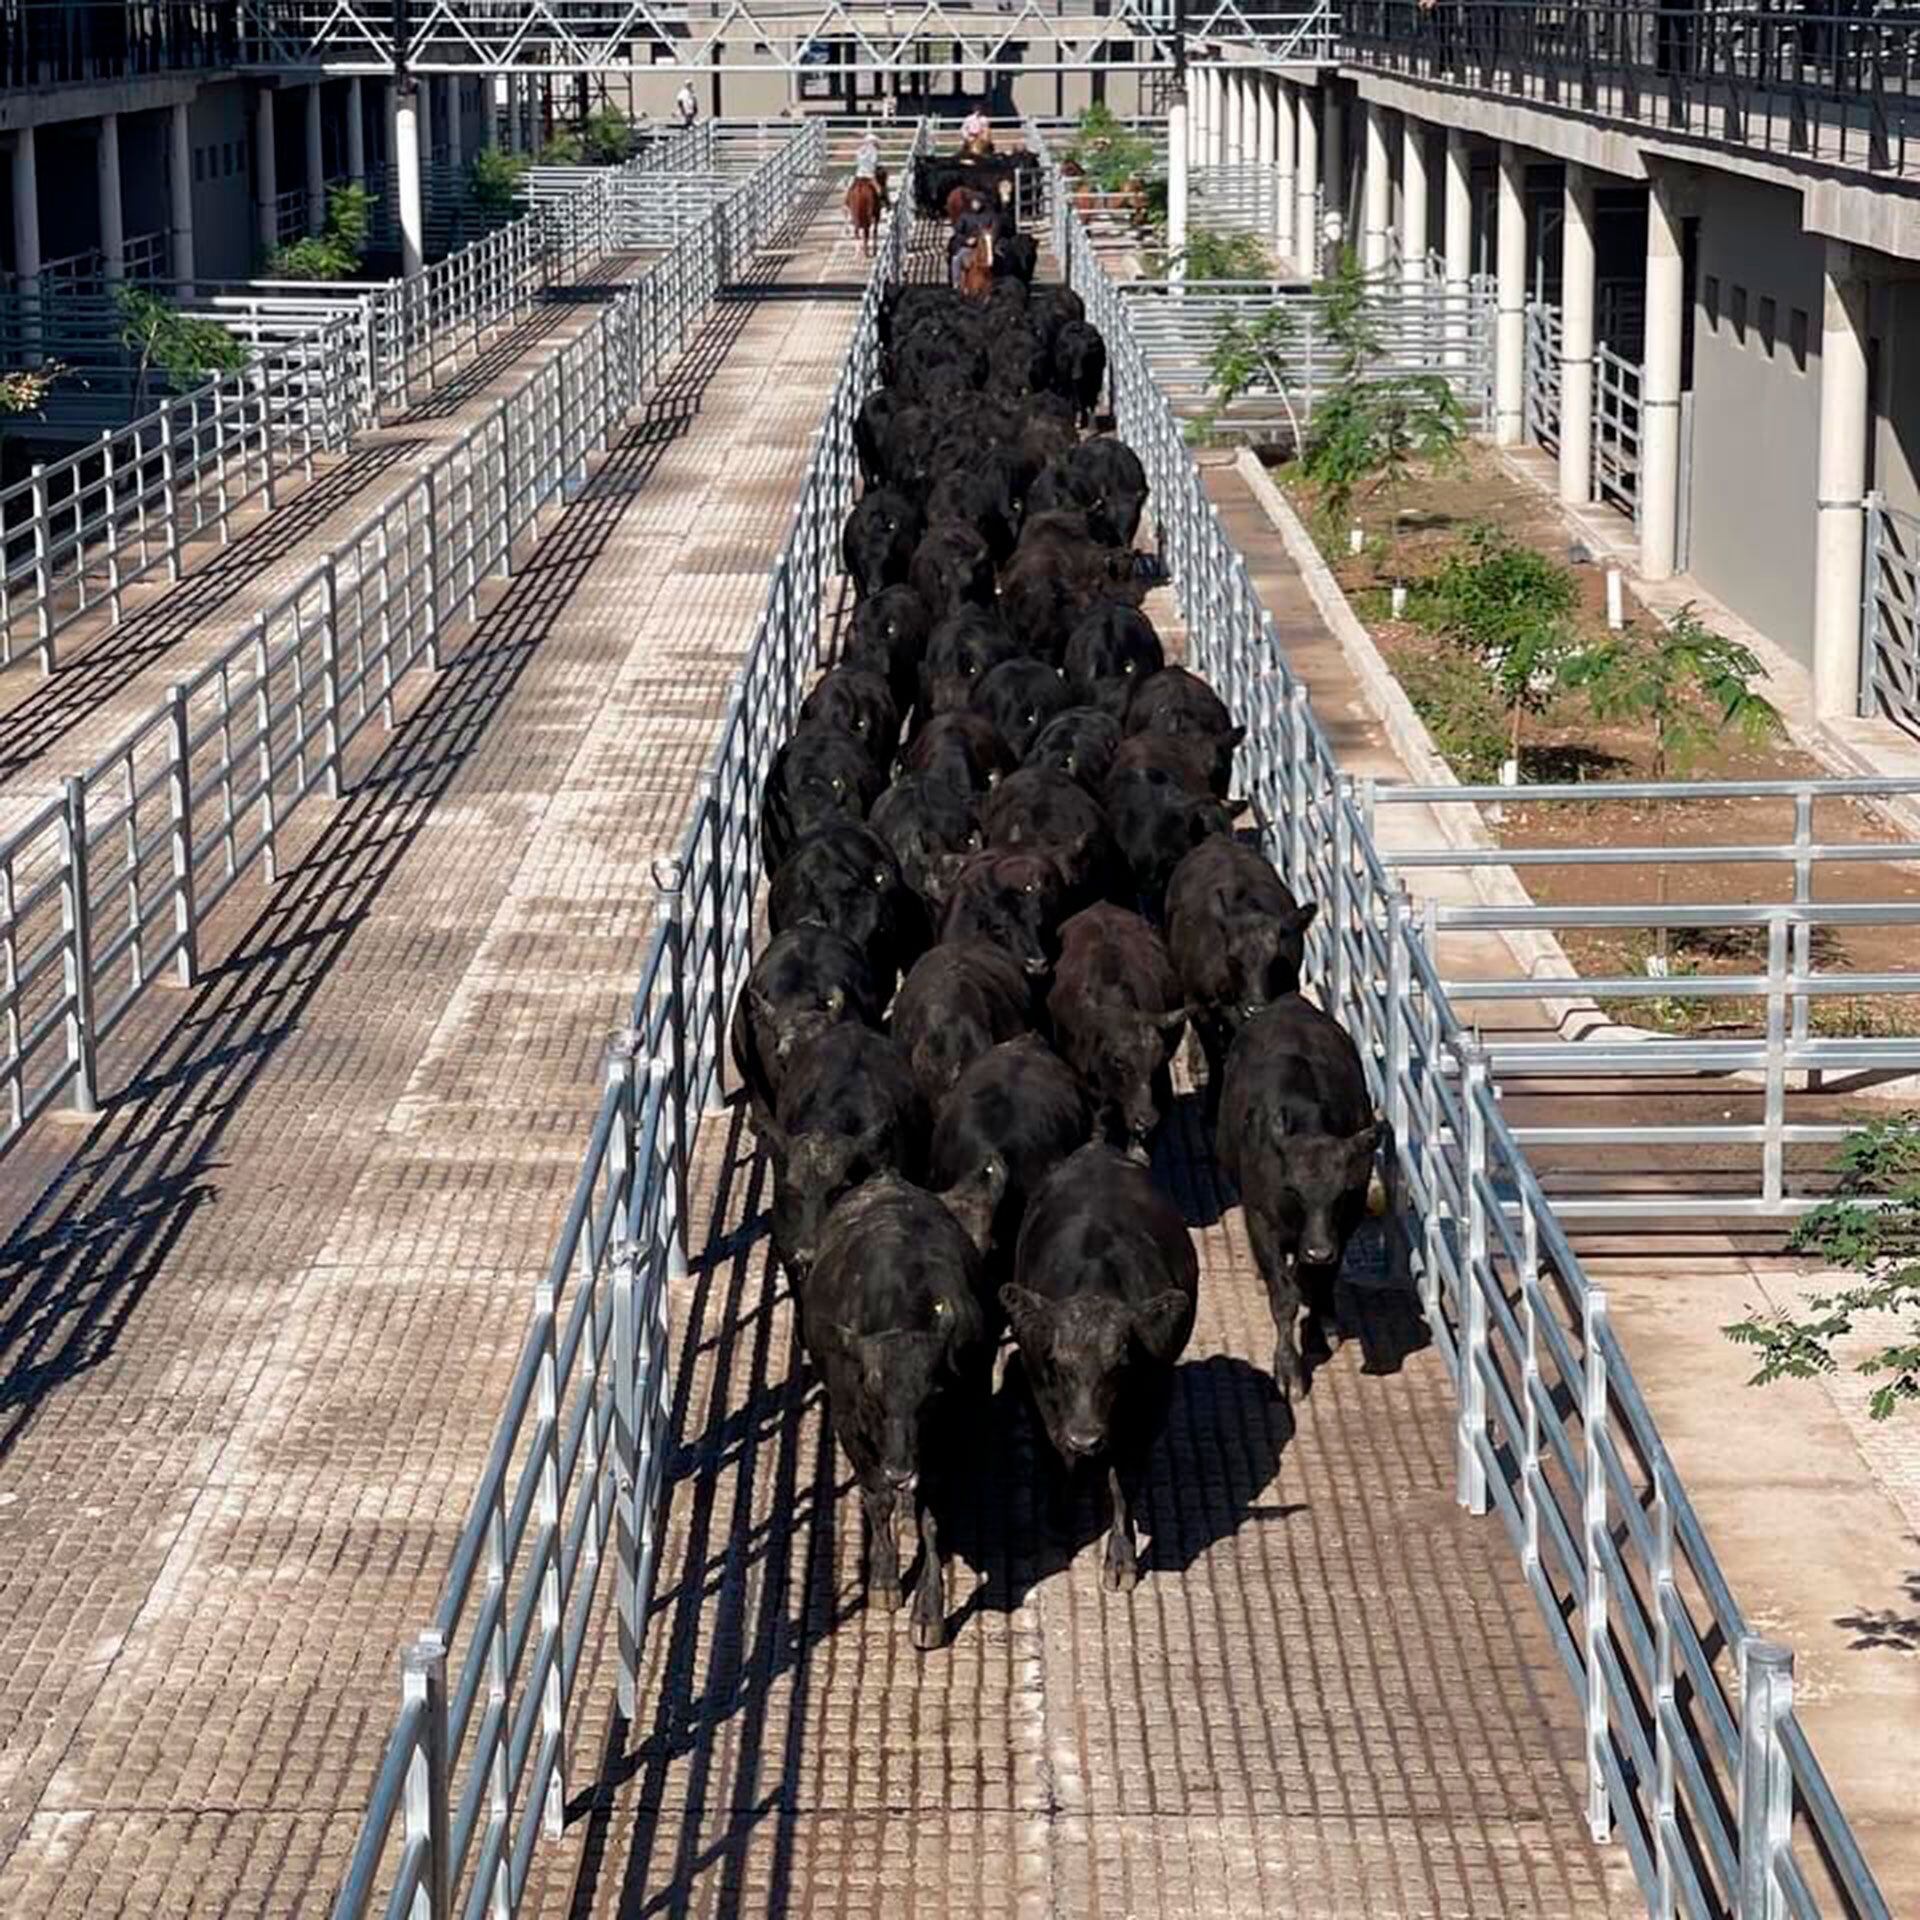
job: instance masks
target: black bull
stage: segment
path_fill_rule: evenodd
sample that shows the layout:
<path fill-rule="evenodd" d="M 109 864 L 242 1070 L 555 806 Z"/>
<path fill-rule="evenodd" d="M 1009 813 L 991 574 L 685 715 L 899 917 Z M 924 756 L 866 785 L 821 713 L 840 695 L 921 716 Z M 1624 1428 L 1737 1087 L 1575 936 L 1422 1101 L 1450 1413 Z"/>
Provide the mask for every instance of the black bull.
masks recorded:
<path fill-rule="evenodd" d="M 1023 149 L 1017 153 L 959 157 L 922 156 L 914 162 L 913 185 L 915 211 L 925 218 L 944 217 L 948 197 L 957 186 L 983 193 L 996 208 L 1001 205 L 1001 183 L 1027 178 L 1026 188 L 1015 187 L 1015 197 L 1031 205 L 1038 176 L 1038 159 Z"/>

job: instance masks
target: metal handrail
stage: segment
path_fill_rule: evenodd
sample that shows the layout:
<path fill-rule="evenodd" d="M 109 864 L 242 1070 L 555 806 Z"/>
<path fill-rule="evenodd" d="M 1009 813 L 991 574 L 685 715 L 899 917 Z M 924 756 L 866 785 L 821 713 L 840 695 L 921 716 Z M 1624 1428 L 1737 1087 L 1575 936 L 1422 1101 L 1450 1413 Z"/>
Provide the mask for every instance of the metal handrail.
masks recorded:
<path fill-rule="evenodd" d="M 607 1083 L 574 1194 L 532 1316 L 496 1434 L 429 1629 L 408 1647 L 401 1696 L 349 1870 L 333 1909 L 335 1920 L 355 1920 L 381 1905 L 439 1919 L 455 1911 L 519 1912 L 538 1835 L 557 1833 L 566 1796 L 567 1737 L 602 1565 L 613 1563 L 618 1702 L 629 1719 L 638 1709 L 641 1655 L 658 1552 L 669 1418 L 669 1294 L 684 1273 L 686 1169 L 718 1092 L 728 1009 L 750 963 L 759 788 L 816 664 L 822 596 L 836 566 L 838 530 L 856 491 L 853 419 L 876 374 L 879 298 L 901 271 L 911 214 L 902 195 L 888 224 L 765 601 L 727 704 L 718 742 L 674 857 L 656 864 L 655 922 L 626 1026 L 610 1049 Z M 817 130 L 798 139 L 817 166 L 825 147 Z"/>
<path fill-rule="evenodd" d="M 1584 1715 L 1588 1826 L 1598 1841 L 1618 1829 L 1648 1902 L 1659 1913 L 1773 1915 L 1774 1887 L 1818 1885 L 1850 1914 L 1890 1920 L 1889 1909 L 1793 1716 L 1790 1652 L 1753 1635 L 1734 1599 L 1594 1288 L 1500 1107 L 1488 1053 L 1457 1014 L 1406 891 L 1373 839 L 1355 779 L 1342 771 L 1216 508 L 1130 323 L 1132 314 L 1062 193 L 1051 195 L 1055 246 L 1108 345 L 1110 394 L 1119 432 L 1146 465 L 1160 545 L 1185 615 L 1193 662 L 1248 725 L 1242 776 L 1273 857 L 1296 896 L 1320 901 L 1307 957 L 1322 999 L 1354 1032 L 1393 1141 L 1391 1223 L 1457 1395 L 1457 1497 L 1471 1512 L 1499 1511 Z"/>

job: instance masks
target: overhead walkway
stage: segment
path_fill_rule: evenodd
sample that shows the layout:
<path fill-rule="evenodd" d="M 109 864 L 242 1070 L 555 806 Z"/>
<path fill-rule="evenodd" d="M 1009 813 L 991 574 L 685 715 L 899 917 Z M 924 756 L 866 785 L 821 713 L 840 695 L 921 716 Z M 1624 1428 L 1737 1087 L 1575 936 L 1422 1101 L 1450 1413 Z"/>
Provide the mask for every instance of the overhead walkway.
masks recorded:
<path fill-rule="evenodd" d="M 278 886 L 241 892 L 211 925 L 200 985 L 165 1001 L 170 1031 L 122 1097 L 84 1134 L 43 1124 L 0 1167 L 7 1228 L 0 1292 L 0 1613 L 8 1708 L 0 1773 L 0 1913 L 318 1913 L 341 1874 L 369 1788 L 401 1633 L 431 1604 L 488 1444 L 532 1286 L 545 1267 L 593 1112 L 598 1064 L 652 916 L 651 858 L 672 846 L 846 344 L 865 267 L 845 243 L 837 195 L 818 194 L 737 279 L 521 569 L 357 765 L 332 815 L 284 850 Z"/>

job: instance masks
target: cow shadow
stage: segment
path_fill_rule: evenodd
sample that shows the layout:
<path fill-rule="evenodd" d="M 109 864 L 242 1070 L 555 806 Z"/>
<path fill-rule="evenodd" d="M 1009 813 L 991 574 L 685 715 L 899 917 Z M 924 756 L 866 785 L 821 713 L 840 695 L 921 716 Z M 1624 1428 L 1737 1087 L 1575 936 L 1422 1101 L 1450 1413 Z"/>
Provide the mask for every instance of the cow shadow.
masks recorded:
<path fill-rule="evenodd" d="M 1109 1530 L 1105 1474 L 1090 1472 L 1067 1478 L 1033 1406 L 1019 1354 L 1011 1351 L 997 1389 L 966 1444 L 971 1466 L 945 1504 L 942 1541 L 956 1561 L 974 1570 L 977 1582 L 948 1620 L 950 1636 L 962 1632 L 972 1615 L 1017 1612 L 1042 1583 L 1064 1572 Z M 1234 1355 L 1213 1355 L 1176 1367 L 1166 1423 L 1154 1446 L 1145 1495 L 1137 1512 L 1142 1578 L 1180 1574 L 1245 1527 L 1289 1519 L 1305 1507 L 1263 1499 L 1295 1430 L 1291 1409 L 1273 1395 L 1267 1374 Z"/>

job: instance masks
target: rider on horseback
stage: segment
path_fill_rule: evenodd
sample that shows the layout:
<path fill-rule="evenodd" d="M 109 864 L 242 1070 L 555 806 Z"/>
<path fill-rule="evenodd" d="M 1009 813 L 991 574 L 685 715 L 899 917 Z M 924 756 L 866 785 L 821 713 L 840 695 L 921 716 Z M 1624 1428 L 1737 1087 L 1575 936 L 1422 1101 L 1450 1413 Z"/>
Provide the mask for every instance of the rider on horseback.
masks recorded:
<path fill-rule="evenodd" d="M 853 179 L 873 181 L 879 192 L 882 210 L 888 206 L 887 176 L 880 164 L 878 141 L 872 130 L 868 129 L 864 133 L 856 152 Z"/>

